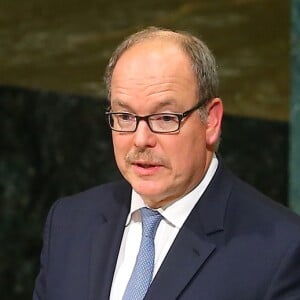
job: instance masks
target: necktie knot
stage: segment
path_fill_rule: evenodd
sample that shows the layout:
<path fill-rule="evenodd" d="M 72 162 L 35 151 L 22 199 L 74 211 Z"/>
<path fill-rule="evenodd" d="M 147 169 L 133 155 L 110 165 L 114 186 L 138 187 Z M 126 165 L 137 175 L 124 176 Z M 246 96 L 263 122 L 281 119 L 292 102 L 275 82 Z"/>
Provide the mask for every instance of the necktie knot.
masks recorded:
<path fill-rule="evenodd" d="M 160 222 L 162 218 L 162 215 L 158 212 L 145 207 L 143 208 L 141 208 L 141 215 L 143 231 L 143 236 L 153 239 L 154 239 L 156 231 Z"/>

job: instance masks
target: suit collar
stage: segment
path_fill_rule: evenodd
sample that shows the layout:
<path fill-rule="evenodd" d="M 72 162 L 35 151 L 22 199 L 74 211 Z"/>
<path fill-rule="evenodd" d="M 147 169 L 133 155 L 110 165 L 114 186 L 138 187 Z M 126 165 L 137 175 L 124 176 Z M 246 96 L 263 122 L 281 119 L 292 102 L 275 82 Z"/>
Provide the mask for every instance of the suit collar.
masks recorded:
<path fill-rule="evenodd" d="M 204 233 L 207 235 L 223 230 L 224 230 L 224 224 L 226 211 L 233 184 L 233 176 L 230 171 L 226 168 L 222 159 L 218 158 L 219 162 L 218 168 L 212 180 L 208 186 L 206 190 L 199 201 L 196 209 L 199 215 L 199 219 L 203 227 Z"/>
<path fill-rule="evenodd" d="M 195 274 L 200 270 L 213 254 L 220 239 L 224 238 L 224 222 L 226 211 L 228 201 L 232 187 L 232 179 L 230 174 L 224 166 L 223 162 L 219 159 L 219 166 L 212 180 L 206 190 L 189 216 L 181 230 L 179 232 L 172 246 L 151 285 L 145 299 L 156 299 L 157 294 L 162 299 L 176 299 L 179 295 L 192 279 Z M 180 275 L 176 276 L 180 271 Z"/>
<path fill-rule="evenodd" d="M 212 180 L 180 230 L 172 246 L 151 285 L 145 299 L 156 299 L 157 294 L 163 299 L 176 299 L 185 287 L 193 277 L 213 254 L 217 246 L 216 240 L 216 236 L 224 231 L 224 222 L 227 204 L 230 194 L 232 186 L 232 177 L 229 171 L 225 167 L 220 158 L 218 168 Z M 107 207 L 101 207 L 102 216 L 93 223 L 92 229 L 92 233 L 90 265 L 90 289 L 89 300 L 104 299 L 109 299 L 111 285 L 126 220 L 130 207 L 131 189 L 130 185 L 125 182 L 117 185 L 112 184 L 109 189 L 111 193 L 107 200 Z M 173 275 L 180 272 L 180 276 Z"/>

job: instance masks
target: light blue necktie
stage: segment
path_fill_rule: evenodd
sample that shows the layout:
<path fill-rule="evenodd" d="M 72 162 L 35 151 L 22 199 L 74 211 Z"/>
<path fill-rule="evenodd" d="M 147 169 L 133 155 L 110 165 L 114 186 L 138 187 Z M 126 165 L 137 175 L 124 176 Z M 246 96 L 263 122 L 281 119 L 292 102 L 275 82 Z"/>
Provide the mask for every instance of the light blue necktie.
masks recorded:
<path fill-rule="evenodd" d="M 141 208 L 142 230 L 142 238 L 139 251 L 137 256 L 135 265 L 127 286 L 123 296 L 123 300 L 142 300 L 144 297 L 151 283 L 153 274 L 155 253 L 154 239 L 157 228 L 163 216 L 158 212 L 145 207 Z"/>

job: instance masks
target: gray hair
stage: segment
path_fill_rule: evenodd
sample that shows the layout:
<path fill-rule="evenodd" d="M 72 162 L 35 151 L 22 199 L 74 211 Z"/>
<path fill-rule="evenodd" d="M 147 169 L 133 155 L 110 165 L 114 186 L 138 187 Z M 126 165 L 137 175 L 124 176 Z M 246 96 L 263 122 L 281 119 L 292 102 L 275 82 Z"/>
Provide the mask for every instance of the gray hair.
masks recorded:
<path fill-rule="evenodd" d="M 111 80 L 114 69 L 119 59 L 126 50 L 139 43 L 149 40 L 159 38 L 169 39 L 177 42 L 179 46 L 187 55 L 190 59 L 192 68 L 196 76 L 198 88 L 199 100 L 204 102 L 204 104 L 208 103 L 213 98 L 217 97 L 219 83 L 215 59 L 213 55 L 205 43 L 196 37 L 186 32 L 178 31 L 178 32 L 167 29 L 154 27 L 150 27 L 133 34 L 126 38 L 116 49 L 113 53 L 106 68 L 104 79 L 106 87 L 107 95 L 109 102 L 111 95 Z"/>

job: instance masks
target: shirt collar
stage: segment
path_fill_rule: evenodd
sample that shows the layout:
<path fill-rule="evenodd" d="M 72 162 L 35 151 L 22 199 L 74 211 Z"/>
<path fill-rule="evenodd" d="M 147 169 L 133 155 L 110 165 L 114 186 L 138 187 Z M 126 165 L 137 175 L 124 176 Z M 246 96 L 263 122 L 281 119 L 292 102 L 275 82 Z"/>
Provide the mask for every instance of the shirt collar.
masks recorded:
<path fill-rule="evenodd" d="M 170 223 L 177 228 L 181 228 L 191 211 L 202 195 L 210 182 L 216 171 L 218 164 L 218 160 L 215 154 L 211 162 L 209 167 L 204 177 L 201 181 L 193 190 L 183 197 L 173 202 L 168 206 L 157 209 L 159 211 L 166 221 Z M 129 225 L 134 214 L 137 211 L 141 208 L 146 206 L 141 196 L 132 189 L 131 206 L 130 211 L 127 218 L 126 222 L 126 226 Z"/>

